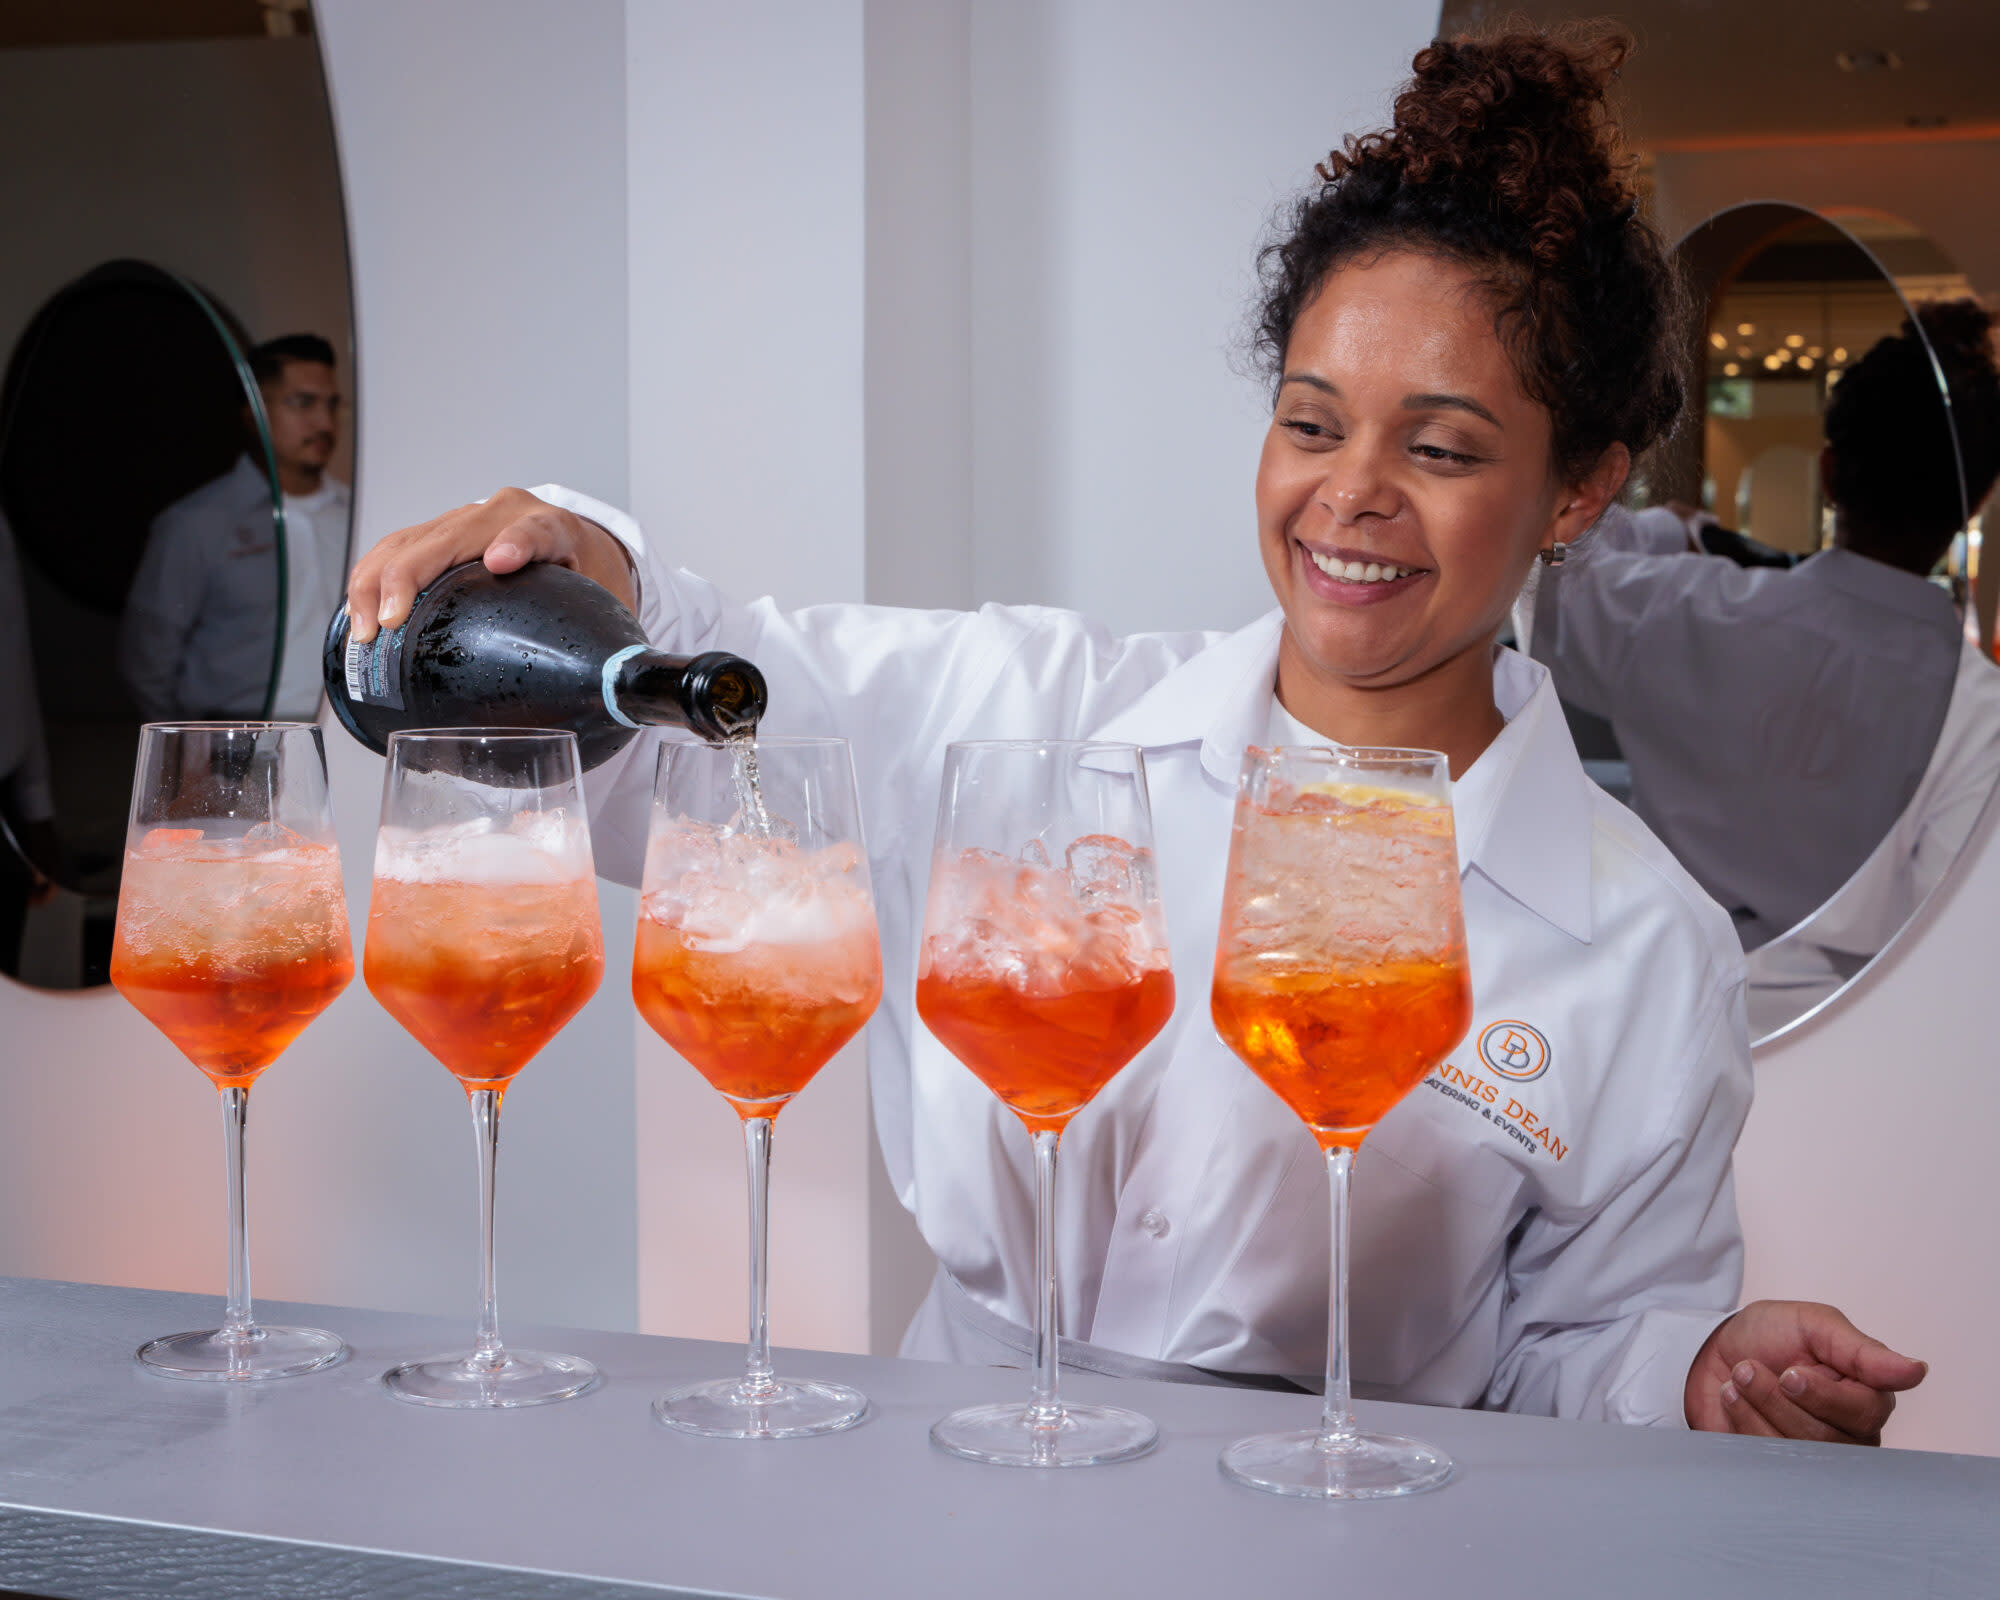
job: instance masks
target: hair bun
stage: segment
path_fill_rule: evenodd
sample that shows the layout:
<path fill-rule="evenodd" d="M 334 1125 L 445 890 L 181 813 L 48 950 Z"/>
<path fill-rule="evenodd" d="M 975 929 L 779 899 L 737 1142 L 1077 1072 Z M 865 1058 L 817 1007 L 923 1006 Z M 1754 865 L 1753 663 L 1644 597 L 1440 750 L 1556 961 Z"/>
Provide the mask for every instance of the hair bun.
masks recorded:
<path fill-rule="evenodd" d="M 1477 196 L 1493 220 L 1510 222 L 1521 231 L 1525 253 L 1543 267 L 1557 266 L 1608 224 L 1627 222 L 1638 212 L 1633 159 L 1626 154 L 1609 102 L 1610 89 L 1633 45 L 1629 33 L 1608 23 L 1435 42 L 1414 57 L 1412 78 L 1396 99 L 1391 128 L 1350 140 L 1317 169 L 1328 184 L 1367 170 L 1378 181 L 1388 176 L 1416 186 L 1459 189 Z"/>
<path fill-rule="evenodd" d="M 1496 326 L 1526 393 L 1550 412 L 1554 461 L 1574 481 L 1617 443 L 1636 458 L 1670 432 L 1683 410 L 1686 391 L 1685 293 L 1654 229 L 1640 214 L 1632 159 L 1625 153 L 1610 103 L 1611 87 L 1632 47 L 1630 35 L 1612 23 L 1542 29 L 1524 24 L 1490 35 L 1434 42 L 1416 56 L 1388 128 L 1350 138 L 1318 167 L 1321 185 L 1299 198 L 1260 255 L 1261 299 L 1253 338 L 1276 391 L 1295 321 L 1329 273 L 1370 255 L 1409 249 L 1463 265 L 1492 300 Z"/>

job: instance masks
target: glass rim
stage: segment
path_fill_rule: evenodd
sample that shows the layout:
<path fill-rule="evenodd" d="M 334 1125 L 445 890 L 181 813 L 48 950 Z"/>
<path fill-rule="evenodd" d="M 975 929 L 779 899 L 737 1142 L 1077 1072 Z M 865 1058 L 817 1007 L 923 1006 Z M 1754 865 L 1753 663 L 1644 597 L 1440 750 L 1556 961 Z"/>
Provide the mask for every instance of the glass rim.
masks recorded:
<path fill-rule="evenodd" d="M 1445 764 L 1448 770 L 1448 756 L 1441 751 L 1411 747 L 1352 746 L 1330 741 L 1323 745 L 1283 744 L 1272 746 L 1251 745 L 1245 748 L 1245 763 L 1267 764 L 1279 758 L 1307 758 L 1364 767 L 1383 767 Z"/>
<path fill-rule="evenodd" d="M 389 735 L 388 744 L 392 749 L 400 742 L 428 742 L 487 743 L 514 741 L 545 741 L 553 739 L 566 739 L 574 743 L 577 737 L 573 730 L 556 728 L 494 727 L 445 727 L 396 730 Z"/>
<path fill-rule="evenodd" d="M 662 751 L 693 749 L 722 753 L 740 745 L 753 745 L 761 749 L 800 749 L 848 747 L 852 744 L 846 737 L 830 735 L 771 735 L 752 734 L 745 736 L 732 736 L 719 741 L 699 738 L 662 738 L 660 745 Z"/>
<path fill-rule="evenodd" d="M 946 746 L 947 754 L 956 751 L 1027 751 L 1031 750 L 1131 752 L 1143 755 L 1145 747 L 1135 742 L 1099 739 L 989 739 L 953 741 Z"/>
<path fill-rule="evenodd" d="M 141 724 L 141 733 L 165 733 L 237 731 L 251 733 L 298 731 L 318 732 L 321 726 L 315 721 L 268 719 L 211 719 L 148 722 Z"/>

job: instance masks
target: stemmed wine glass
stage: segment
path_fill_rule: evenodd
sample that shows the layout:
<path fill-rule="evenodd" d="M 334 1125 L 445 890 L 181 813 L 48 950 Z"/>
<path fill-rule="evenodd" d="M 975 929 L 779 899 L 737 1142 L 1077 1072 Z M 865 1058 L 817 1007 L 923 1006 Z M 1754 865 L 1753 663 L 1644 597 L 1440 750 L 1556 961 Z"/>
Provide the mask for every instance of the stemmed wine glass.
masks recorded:
<path fill-rule="evenodd" d="M 861 1421 L 869 1402 L 848 1386 L 775 1376 L 768 1340 L 768 1191 L 773 1124 L 780 1111 L 859 1030 L 879 1003 L 882 987 L 879 941 L 848 745 L 835 738 L 762 738 L 715 745 L 669 742 L 659 752 L 632 980 L 635 1003 L 650 1026 L 720 1092 L 743 1121 L 749 1177 L 750 1325 L 745 1374 L 672 1390 L 654 1404 L 659 1421 L 685 1432 L 715 1437 L 788 1438 L 837 1431 Z"/>
<path fill-rule="evenodd" d="M 1253 749 L 1240 774 L 1212 995 L 1212 1015 L 1222 1040 L 1309 1126 L 1325 1153 L 1330 1180 L 1332 1240 L 1327 1368 L 1321 1424 L 1317 1430 L 1250 1437 L 1231 1445 L 1220 1458 L 1224 1474 L 1251 1487 L 1304 1498 L 1359 1499 L 1409 1494 L 1443 1484 L 1452 1470 L 1448 1455 L 1425 1443 L 1359 1431 L 1351 1408 L 1347 1304 L 1349 1171 L 1354 1153 L 1372 1127 L 1436 1066 L 1466 1033 L 1472 1004 L 1446 757 L 1434 752 L 1360 747 Z"/>
<path fill-rule="evenodd" d="M 230 1245 L 228 1294 L 223 1328 L 153 1339 L 136 1355 L 152 1371 L 176 1377 L 243 1381 L 293 1376 L 330 1366 L 349 1354 L 342 1340 L 323 1330 L 262 1326 L 252 1316 L 247 1236 L 244 1146 L 249 1086 L 352 980 L 353 963 L 320 731 L 307 723 L 150 723 L 141 730 L 110 972 L 112 982 L 220 1091 L 225 1130 Z"/>
<path fill-rule="evenodd" d="M 599 1383 L 597 1369 L 582 1357 L 506 1349 L 498 1331 L 493 1229 L 499 1113 L 505 1092 L 516 1075 L 582 1007 L 599 985 L 604 965 L 593 863 L 574 733 L 515 729 L 397 731 L 390 737 L 364 959 L 365 982 L 382 1005 L 459 1080 L 471 1106 L 479 1168 L 481 1313 L 471 1354 L 401 1364 L 383 1376 L 396 1398 L 446 1408 L 513 1408 L 572 1398 Z"/>
<path fill-rule="evenodd" d="M 1029 1404 L 991 1404 L 960 1410 L 933 1425 L 931 1441 L 946 1452 L 987 1463 L 1041 1467 L 1089 1465 L 1135 1458 L 1154 1447 L 1158 1430 L 1148 1418 L 1118 1407 L 1065 1405 L 1058 1393 L 1058 1308 L 1053 1203 L 1058 1139 L 1070 1119 L 1161 1030 L 1173 1011 L 1174 987 L 1153 856 L 1150 812 L 1141 751 L 1126 744 L 1049 741 L 954 743 L 947 752 L 917 982 L 917 1009 L 932 1033 L 1021 1119 L 1032 1139 L 1036 1179 L 1036 1376 Z"/>

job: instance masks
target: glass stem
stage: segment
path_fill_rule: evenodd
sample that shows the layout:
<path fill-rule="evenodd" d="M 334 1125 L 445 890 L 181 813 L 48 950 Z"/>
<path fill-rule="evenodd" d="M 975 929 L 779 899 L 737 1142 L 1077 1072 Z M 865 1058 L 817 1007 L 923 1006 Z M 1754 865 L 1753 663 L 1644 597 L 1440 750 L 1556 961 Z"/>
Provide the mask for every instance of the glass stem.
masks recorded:
<path fill-rule="evenodd" d="M 220 1091 L 225 1133 L 229 1239 L 228 1294 L 222 1336 L 228 1342 L 247 1343 L 257 1335 L 252 1314 L 247 1229 L 245 1155 L 248 1085 L 226 1087 Z"/>
<path fill-rule="evenodd" d="M 1058 1132 L 1044 1129 L 1033 1134 L 1036 1187 L 1036 1282 L 1035 1391 L 1027 1420 L 1033 1428 L 1059 1427 L 1064 1414 L 1059 1395 L 1059 1346 L 1058 1287 L 1055 1258 L 1054 1201 Z"/>
<path fill-rule="evenodd" d="M 481 1277 L 481 1310 L 471 1365 L 489 1369 L 499 1368 L 506 1358 L 498 1327 L 494 1237 L 495 1195 L 499 1116 L 504 1090 L 468 1090 L 475 1137 L 479 1178 Z"/>
<path fill-rule="evenodd" d="M 744 1392 L 754 1399 L 768 1394 L 775 1386 L 768 1336 L 768 1286 L 769 1182 L 773 1118 L 752 1116 L 743 1120 L 748 1174 L 749 1212 L 749 1335 Z"/>
<path fill-rule="evenodd" d="M 1359 1436 L 1351 1406 L 1347 1285 L 1349 1246 L 1349 1179 L 1353 1152 L 1343 1145 L 1325 1150 L 1329 1178 L 1331 1241 L 1327 1355 L 1322 1416 L 1319 1444 L 1322 1449 L 1346 1448 Z"/>

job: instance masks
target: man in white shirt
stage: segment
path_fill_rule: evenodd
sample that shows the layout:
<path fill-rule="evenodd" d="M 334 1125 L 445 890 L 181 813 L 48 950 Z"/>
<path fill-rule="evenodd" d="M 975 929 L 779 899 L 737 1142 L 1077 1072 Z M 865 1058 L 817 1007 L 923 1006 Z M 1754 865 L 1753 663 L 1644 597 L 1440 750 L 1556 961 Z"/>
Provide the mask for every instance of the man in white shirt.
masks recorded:
<path fill-rule="evenodd" d="M 352 491 L 326 470 L 336 450 L 342 402 L 331 344 L 316 335 L 294 333 L 253 349 L 248 361 L 262 398 L 283 517 L 274 516 L 271 478 L 253 450 L 226 473 L 173 504 L 155 519 L 127 600 L 120 638 L 119 667 L 142 715 L 150 721 L 178 717 L 258 717 L 311 720 L 319 710 L 321 637 L 342 593 Z M 283 637 L 274 638 L 283 570 Z"/>

